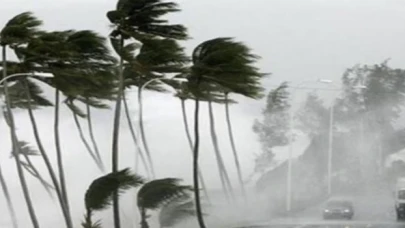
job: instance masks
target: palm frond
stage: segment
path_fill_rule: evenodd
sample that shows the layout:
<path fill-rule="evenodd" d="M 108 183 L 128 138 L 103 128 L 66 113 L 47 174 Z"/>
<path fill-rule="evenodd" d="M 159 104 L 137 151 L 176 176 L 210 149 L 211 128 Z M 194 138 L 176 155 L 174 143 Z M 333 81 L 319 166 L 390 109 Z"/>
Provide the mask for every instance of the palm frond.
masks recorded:
<path fill-rule="evenodd" d="M 38 30 L 39 26 L 42 25 L 42 21 L 37 19 L 31 12 L 26 12 L 19 14 L 8 21 L 5 26 L 0 33 L 0 45 L 9 45 L 13 46 L 28 42 Z"/>
<path fill-rule="evenodd" d="M 138 200 L 138 207 L 146 209 L 155 210 L 164 205 L 174 198 L 181 197 L 188 194 L 192 189 L 192 187 L 184 185 L 180 185 L 179 182 L 182 180 L 175 178 L 166 178 L 164 179 L 159 179 L 151 181 L 143 185 L 139 191 L 137 196 Z"/>
<path fill-rule="evenodd" d="M 197 84 L 205 81 L 205 82 L 217 84 L 222 87 L 227 92 L 235 92 L 251 98 L 259 98 L 263 96 L 263 89 L 260 84 L 260 80 L 268 74 L 259 72 L 258 68 L 253 65 L 258 59 L 258 56 L 252 54 L 250 49 L 243 43 L 234 41 L 232 38 L 218 38 L 206 41 L 197 46 L 192 53 L 193 66 L 191 68 L 191 73 L 190 78 L 192 83 Z"/>
<path fill-rule="evenodd" d="M 126 39 L 133 36 L 135 39 L 139 39 L 155 37 L 160 37 L 176 39 L 187 39 L 187 29 L 181 25 L 172 25 L 168 23 L 168 20 L 161 18 L 170 13 L 179 11 L 178 5 L 173 2 L 165 2 L 161 0 L 119 0 L 117 4 L 116 9 L 108 12 L 107 17 L 117 28 L 111 35 L 115 37 L 119 35 Z"/>
<path fill-rule="evenodd" d="M 131 174 L 128 168 L 117 172 L 108 174 L 94 180 L 91 184 L 86 192 L 85 197 L 85 205 L 87 210 L 94 211 L 102 210 L 108 207 L 111 203 L 112 197 L 115 192 L 121 192 L 126 190 L 132 187 L 136 187 L 143 183 L 143 178 L 135 174 Z"/>
<path fill-rule="evenodd" d="M 34 156 L 38 156 L 40 155 L 38 151 L 29 145 L 29 143 L 21 140 L 17 142 L 17 145 L 19 148 L 20 155 Z M 10 157 L 11 158 L 15 156 L 16 154 L 16 152 L 14 151 L 12 151 Z"/>

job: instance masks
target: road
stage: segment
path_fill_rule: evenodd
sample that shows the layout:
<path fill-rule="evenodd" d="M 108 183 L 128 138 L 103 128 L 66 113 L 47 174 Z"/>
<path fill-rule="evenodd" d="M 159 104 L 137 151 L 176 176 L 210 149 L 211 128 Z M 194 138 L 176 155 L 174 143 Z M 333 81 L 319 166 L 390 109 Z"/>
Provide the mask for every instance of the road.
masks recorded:
<path fill-rule="evenodd" d="M 343 220 L 322 220 L 322 213 L 323 203 L 294 215 L 291 215 L 287 217 L 279 218 L 272 218 L 267 221 L 254 223 L 244 223 L 237 227 L 250 228 L 350 228 L 405 228 L 405 222 L 397 222 L 396 220 L 394 208 L 394 201 L 392 195 L 389 191 L 375 191 L 371 192 L 352 196 L 355 209 L 355 217 L 351 221 Z"/>

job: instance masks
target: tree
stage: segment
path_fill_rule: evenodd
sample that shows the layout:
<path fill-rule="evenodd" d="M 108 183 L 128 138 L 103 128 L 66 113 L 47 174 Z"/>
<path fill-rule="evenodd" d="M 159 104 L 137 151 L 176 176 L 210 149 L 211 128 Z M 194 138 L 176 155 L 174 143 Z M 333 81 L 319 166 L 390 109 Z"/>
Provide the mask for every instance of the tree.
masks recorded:
<path fill-rule="evenodd" d="M 205 228 L 201 207 L 199 191 L 198 171 L 199 145 L 199 100 L 206 95 L 206 91 L 200 89 L 206 83 L 216 85 L 234 91 L 240 91 L 248 86 L 255 85 L 258 83 L 253 78 L 263 76 L 253 64 L 256 60 L 257 56 L 253 55 L 248 47 L 242 43 L 233 41 L 233 38 L 217 38 L 203 42 L 194 49 L 192 55 L 192 63 L 188 76 L 188 80 L 190 91 L 195 97 L 194 130 L 194 145 L 193 168 L 193 179 L 197 218 L 201 228 Z"/>
<path fill-rule="evenodd" d="M 54 123 L 55 143 L 59 173 L 60 202 L 63 207 L 66 222 L 68 227 L 71 227 L 71 223 L 69 205 L 67 193 L 62 153 L 60 145 L 59 126 L 60 91 L 68 98 L 75 97 L 80 97 L 90 87 L 99 88 L 99 79 L 93 75 L 111 76 L 111 66 L 115 63 L 115 59 L 109 54 L 109 51 L 105 44 L 105 39 L 93 32 L 88 30 L 78 31 L 68 30 L 65 31 L 41 32 L 35 40 L 33 40 L 25 47 L 17 49 L 17 54 L 25 65 L 31 66 L 30 71 L 40 71 L 52 73 L 54 77 L 41 80 L 55 89 L 55 119 Z"/>
<path fill-rule="evenodd" d="M 116 9 L 108 12 L 107 16 L 109 20 L 115 27 L 110 34 L 111 43 L 120 58 L 118 70 L 118 95 L 116 101 L 114 117 L 114 124 L 112 150 L 112 168 L 113 172 L 117 172 L 118 168 L 118 151 L 119 129 L 121 110 L 121 100 L 123 96 L 125 86 L 124 81 L 124 62 L 132 62 L 133 55 L 128 55 L 125 43 L 126 40 L 134 39 L 143 44 L 146 38 L 160 37 L 176 39 L 184 39 L 187 37 L 185 27 L 181 25 L 172 25 L 168 24 L 167 20 L 162 20 L 161 17 L 169 13 L 179 11 L 176 3 L 170 2 L 164 2 L 161 0 L 146 0 L 142 1 L 134 0 L 119 0 L 116 6 Z M 118 195 L 116 194 L 113 200 L 114 224 L 115 228 L 120 228 L 119 208 Z M 143 69 L 139 66 L 136 68 L 139 76 L 144 76 L 143 72 L 139 72 Z M 146 147 L 146 155 L 150 157 L 150 153 Z M 150 167 L 151 171 L 154 167 Z M 134 46 L 130 44 L 129 47 Z"/>
<path fill-rule="evenodd" d="M 128 168 L 117 172 L 108 174 L 94 180 L 90 185 L 85 195 L 85 205 L 86 211 L 84 220 L 81 225 L 85 228 L 101 228 L 101 221 L 93 222 L 92 217 L 95 212 L 107 209 L 111 204 L 113 196 L 117 191 L 121 193 L 132 188 L 137 187 L 143 183 L 143 178 L 134 174 L 131 174 Z"/>
<path fill-rule="evenodd" d="M 189 186 L 179 184 L 180 179 L 174 178 L 166 178 L 162 179 L 153 180 L 149 182 L 144 184 L 139 190 L 137 197 L 137 203 L 141 216 L 141 228 L 148 228 L 149 226 L 147 222 L 148 215 L 147 214 L 147 210 L 156 210 L 163 207 L 169 203 L 176 198 L 181 198 L 188 195 L 192 188 Z"/>
<path fill-rule="evenodd" d="M 254 123 L 253 127 L 253 131 L 258 135 L 259 141 L 262 146 L 262 155 L 260 155 L 260 159 L 256 159 L 256 167 L 257 171 L 261 171 L 271 164 L 274 157 L 273 148 L 277 146 L 283 146 L 287 145 L 289 141 L 288 137 L 289 129 L 289 112 L 290 108 L 289 99 L 289 92 L 287 91 L 288 85 L 284 82 L 278 87 L 270 91 L 267 96 L 266 105 L 262 112 L 263 118 L 261 121 L 257 120 Z M 267 164 L 262 164 L 263 158 L 267 158 L 265 160 Z"/>
<path fill-rule="evenodd" d="M 329 120 L 330 116 L 329 115 L 330 111 L 324 106 L 322 100 L 318 97 L 316 93 L 309 93 L 306 100 L 304 105 L 301 108 L 297 114 L 299 125 L 298 127 L 304 132 L 306 132 L 309 136 L 313 137 L 321 134 L 325 134 L 329 128 Z"/>
<path fill-rule="evenodd" d="M 405 79 L 405 70 L 391 68 L 388 64 L 388 60 L 382 63 L 373 65 L 357 65 L 347 70 L 342 77 L 343 89 L 342 97 L 337 100 L 335 109 L 336 113 L 336 120 L 353 136 L 349 139 L 354 143 L 356 149 L 352 152 L 357 156 L 358 163 L 362 168 L 364 178 L 374 176 L 375 177 L 379 175 L 375 171 L 381 171 L 383 157 L 391 152 L 383 152 L 389 150 L 389 146 L 384 135 L 393 135 L 393 124 L 399 117 L 404 103 Z M 366 138 L 373 139 L 373 144 L 364 143 Z"/>
<path fill-rule="evenodd" d="M 30 12 L 26 12 L 16 16 L 7 22 L 5 26 L 0 33 L 0 44 L 2 47 L 3 78 L 7 77 L 7 47 L 11 47 L 27 43 L 32 39 L 42 22 L 35 17 Z M 23 171 L 19 156 L 15 156 L 15 160 L 19 178 L 20 182 L 23 192 L 29 214 L 34 228 L 39 228 L 39 225 L 35 211 L 33 207 L 25 177 Z M 16 133 L 15 127 L 7 85 L 7 80 L 4 83 L 4 90 L 5 94 L 7 115 L 8 115 L 10 131 L 12 140 L 13 150 L 19 154 L 20 152 L 18 146 L 17 147 L 18 139 Z"/>

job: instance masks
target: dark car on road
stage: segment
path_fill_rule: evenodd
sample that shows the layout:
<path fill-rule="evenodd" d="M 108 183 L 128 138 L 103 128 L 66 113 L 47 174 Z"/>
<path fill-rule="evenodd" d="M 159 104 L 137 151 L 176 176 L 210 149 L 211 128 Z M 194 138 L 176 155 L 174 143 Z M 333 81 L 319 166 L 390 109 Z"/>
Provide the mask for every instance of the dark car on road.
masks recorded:
<path fill-rule="evenodd" d="M 338 218 L 343 219 L 347 219 L 351 220 L 353 218 L 354 214 L 354 210 L 353 203 L 349 200 L 339 199 L 335 199 L 333 200 L 329 200 L 326 204 L 323 210 L 323 218 L 326 219 L 336 219 Z"/>

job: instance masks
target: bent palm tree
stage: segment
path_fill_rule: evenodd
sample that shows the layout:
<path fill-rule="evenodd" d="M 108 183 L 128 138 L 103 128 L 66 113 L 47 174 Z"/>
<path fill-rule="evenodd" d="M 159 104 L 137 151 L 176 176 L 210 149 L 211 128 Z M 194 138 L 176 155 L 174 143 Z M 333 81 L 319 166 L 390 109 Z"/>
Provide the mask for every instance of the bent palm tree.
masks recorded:
<path fill-rule="evenodd" d="M 200 97 L 206 96 L 206 92 L 200 88 L 205 83 L 215 85 L 226 89 L 231 88 L 236 91 L 249 85 L 256 85 L 258 81 L 253 81 L 252 78 L 259 77 L 263 75 L 252 65 L 258 57 L 251 54 L 249 48 L 242 43 L 236 42 L 231 38 L 216 38 L 202 43 L 195 48 L 192 55 L 193 64 L 190 68 L 188 79 L 190 90 L 196 98 L 195 107 L 195 134 L 194 157 L 193 173 L 194 185 L 194 189 L 198 221 L 201 228 L 205 228 L 205 226 L 202 214 L 198 188 L 198 166 L 199 144 L 199 132 L 198 123 L 199 103 Z"/>
<path fill-rule="evenodd" d="M 162 207 L 168 203 L 174 198 L 182 197 L 187 196 L 192 189 L 190 186 L 183 185 L 179 185 L 180 179 L 172 178 L 167 178 L 161 179 L 154 180 L 144 184 L 140 189 L 137 196 L 137 202 L 138 206 L 141 216 L 141 228 L 148 228 L 149 226 L 147 222 L 148 215 L 147 214 L 147 210 L 156 210 Z"/>
<path fill-rule="evenodd" d="M 115 106 L 113 135 L 112 152 L 112 169 L 115 173 L 118 169 L 118 150 L 119 128 L 121 109 L 121 102 L 124 91 L 124 63 L 133 62 L 133 55 L 126 55 L 124 49 L 126 40 L 134 39 L 143 44 L 146 38 L 161 37 L 177 39 L 184 39 L 187 37 L 185 28 L 181 25 L 169 25 L 166 20 L 162 20 L 161 17 L 169 13 L 179 11 L 176 3 L 168 2 L 164 2 L 161 0 L 150 0 L 146 1 L 130 0 L 119 0 L 116 6 L 116 9 L 108 12 L 107 15 L 109 21 L 116 27 L 110 34 L 112 46 L 120 57 L 120 61 L 118 69 L 118 95 Z M 113 200 L 113 204 L 114 224 L 115 228 L 120 228 L 118 193 Z M 136 68 L 138 75 L 143 76 L 140 72 L 142 67 L 140 66 Z"/>
<path fill-rule="evenodd" d="M 0 44 L 2 48 L 3 78 L 7 77 L 7 56 L 6 52 L 8 46 L 14 46 L 23 44 L 28 42 L 34 36 L 42 22 L 36 18 L 29 12 L 25 12 L 16 16 L 7 22 L 6 26 L 1 30 L 0 35 Z M 31 199 L 26 181 L 20 160 L 20 156 L 15 156 L 16 167 L 20 181 L 27 207 L 31 220 L 32 224 L 34 228 L 39 228 L 39 224 L 37 218 Z M 17 145 L 18 139 L 16 133 L 14 120 L 7 85 L 7 81 L 5 81 L 4 86 L 4 90 L 6 102 L 6 109 L 8 117 L 11 136 L 12 142 L 13 151 L 15 151 L 19 154 L 19 149 Z"/>
<path fill-rule="evenodd" d="M 85 194 L 85 207 L 86 209 L 85 218 L 81 225 L 85 228 L 94 228 L 101 227 L 100 221 L 96 222 L 92 221 L 92 216 L 95 212 L 107 209 L 111 204 L 112 199 L 115 192 L 122 192 L 140 185 L 143 183 L 143 179 L 139 176 L 130 173 L 129 168 L 117 172 L 108 174 L 94 180 L 89 187 Z"/>

